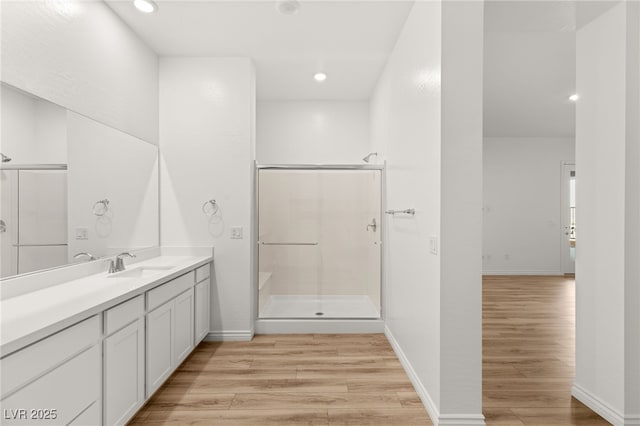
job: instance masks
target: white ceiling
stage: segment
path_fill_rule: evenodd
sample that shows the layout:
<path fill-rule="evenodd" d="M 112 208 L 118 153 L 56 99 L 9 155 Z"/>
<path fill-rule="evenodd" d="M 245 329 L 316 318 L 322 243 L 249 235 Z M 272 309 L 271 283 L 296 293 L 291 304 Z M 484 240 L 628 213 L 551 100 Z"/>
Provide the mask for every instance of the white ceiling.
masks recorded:
<path fill-rule="evenodd" d="M 492 137 L 575 137 L 575 104 L 569 101 L 568 97 L 575 92 L 576 82 L 575 49 L 576 31 L 616 4 L 621 0 L 588 1 L 572 0 L 510 0 L 504 1 L 487 0 L 485 5 L 484 104 L 484 135 Z"/>
<path fill-rule="evenodd" d="M 575 90 L 575 32 L 486 32 L 485 37 L 484 95 L 484 135 L 494 137 L 573 137 L 575 130 L 575 104 L 567 99 Z"/>
<path fill-rule="evenodd" d="M 141 14 L 133 6 L 131 0 L 106 0 L 113 10 L 160 56 L 250 56 L 256 64 L 258 100 L 368 100 L 414 2 L 399 0 L 300 0 L 301 8 L 297 15 L 285 16 L 276 11 L 276 0 L 156 0 L 160 9 L 152 15 Z M 575 105 L 567 99 L 575 91 L 575 31 L 619 0 L 581 2 L 569 0 L 516 0 L 498 1 L 490 0 L 485 3 L 484 123 L 486 136 L 553 137 L 573 137 L 575 124 Z M 329 78 L 321 85 L 311 78 L 316 71 L 325 71 Z"/>
<path fill-rule="evenodd" d="M 577 3 L 570 1 L 487 1 L 485 8 L 484 99 L 484 135 L 492 137 L 573 137 L 575 133 L 575 104 L 567 99 L 575 90 L 575 33 L 577 18 Z"/>
<path fill-rule="evenodd" d="M 154 51 L 163 56 L 238 56 L 251 57 L 256 64 L 258 100 L 328 99 L 339 100 L 368 100 L 408 15 L 413 1 L 354 1 L 302 0 L 299 12 L 291 16 L 280 14 L 276 9 L 276 1 L 201 1 L 155 0 L 159 7 L 155 14 L 143 15 L 134 8 L 131 1 L 107 0 L 110 6 Z M 316 71 L 325 71 L 329 78 L 320 85 L 311 78 Z"/>

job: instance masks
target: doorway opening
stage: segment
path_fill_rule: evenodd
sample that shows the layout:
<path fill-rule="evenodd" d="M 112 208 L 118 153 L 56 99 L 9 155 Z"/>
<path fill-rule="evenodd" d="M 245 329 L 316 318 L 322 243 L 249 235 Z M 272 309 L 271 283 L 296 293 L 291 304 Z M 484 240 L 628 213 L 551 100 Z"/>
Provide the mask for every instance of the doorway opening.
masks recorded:
<path fill-rule="evenodd" d="M 562 213 L 562 221 L 563 231 L 561 236 L 562 240 L 562 271 L 564 275 L 575 276 L 576 242 L 576 175 L 575 164 L 571 163 L 565 163 L 562 167 L 562 205 L 561 209 Z"/>

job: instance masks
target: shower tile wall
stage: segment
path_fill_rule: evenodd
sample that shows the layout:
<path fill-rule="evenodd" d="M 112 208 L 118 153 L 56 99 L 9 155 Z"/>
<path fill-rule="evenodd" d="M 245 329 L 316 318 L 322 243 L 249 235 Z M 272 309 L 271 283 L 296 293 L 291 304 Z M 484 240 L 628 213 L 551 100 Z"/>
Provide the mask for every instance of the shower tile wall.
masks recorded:
<path fill-rule="evenodd" d="M 67 171 L 52 171 L 20 170 L 19 175 L 19 239 L 21 245 L 64 245 L 64 255 L 66 264 L 67 222 Z"/>
<path fill-rule="evenodd" d="M 2 170 L 0 173 L 0 219 L 2 219 L 6 227 L 4 232 L 0 234 L 0 253 L 3 253 L 0 257 L 0 277 L 10 276 L 17 274 L 17 248 L 15 245 L 17 242 L 17 226 L 13 225 L 17 223 L 17 209 L 12 208 L 17 205 L 17 171 L 13 170 Z"/>
<path fill-rule="evenodd" d="M 369 205 L 379 205 L 379 192 L 372 193 L 371 188 L 380 188 L 379 172 L 364 172 L 336 171 L 319 173 L 315 171 L 260 171 L 260 242 L 284 243 L 318 243 L 318 245 L 287 245 L 261 246 L 260 257 L 260 272 L 271 272 L 270 295 L 368 295 L 375 305 L 379 307 L 380 272 L 379 253 L 370 246 L 379 240 L 379 233 L 366 232 L 366 226 L 380 212 L 370 211 Z M 295 172 L 295 178 L 290 177 Z"/>
<path fill-rule="evenodd" d="M 1 214 L 6 226 L 6 232 L 1 234 L 2 252 L 2 277 L 58 266 L 67 263 L 67 186 L 66 171 L 54 171 L 6 170 L 2 172 L 2 201 Z"/>
<path fill-rule="evenodd" d="M 67 171 L 36 171 L 20 170 L 19 176 L 18 192 L 19 196 L 18 255 L 18 273 L 25 273 L 66 264 L 67 260 Z"/>

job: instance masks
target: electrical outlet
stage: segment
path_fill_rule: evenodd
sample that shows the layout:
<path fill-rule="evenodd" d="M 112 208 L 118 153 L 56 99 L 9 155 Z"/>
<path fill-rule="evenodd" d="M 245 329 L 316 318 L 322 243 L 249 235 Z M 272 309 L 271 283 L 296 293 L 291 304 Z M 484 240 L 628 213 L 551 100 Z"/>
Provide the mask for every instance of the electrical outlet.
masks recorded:
<path fill-rule="evenodd" d="M 75 230 L 75 239 L 78 240 L 88 240 L 88 228 L 86 227 L 76 227 Z"/>
<path fill-rule="evenodd" d="M 231 239 L 242 239 L 243 237 L 243 228 L 241 227 L 232 227 L 231 230 Z"/>
<path fill-rule="evenodd" d="M 438 241 L 437 237 L 433 236 L 431 236 L 430 238 L 429 236 L 429 241 L 430 253 L 436 255 L 438 254 Z"/>

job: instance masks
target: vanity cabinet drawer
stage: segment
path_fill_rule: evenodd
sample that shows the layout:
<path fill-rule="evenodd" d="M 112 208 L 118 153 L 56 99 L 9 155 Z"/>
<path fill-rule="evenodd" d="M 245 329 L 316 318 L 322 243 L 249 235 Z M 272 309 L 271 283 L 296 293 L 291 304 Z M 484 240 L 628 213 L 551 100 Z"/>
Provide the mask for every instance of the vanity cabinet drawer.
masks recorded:
<path fill-rule="evenodd" d="M 151 311 L 195 285 L 195 271 L 190 272 L 164 284 L 154 289 L 147 292 L 147 310 Z"/>
<path fill-rule="evenodd" d="M 144 315 L 144 296 L 141 295 L 124 302 L 106 311 L 104 316 L 105 332 L 106 335 L 110 335 Z"/>
<path fill-rule="evenodd" d="M 101 410 L 101 354 L 100 345 L 96 344 L 70 359 L 2 400 L 3 414 L 2 425 L 67 425 L 85 414 L 83 426 L 100 425 L 101 421 L 99 414 Z"/>
<path fill-rule="evenodd" d="M 101 336 L 101 324 L 99 315 L 96 315 L 12 354 L 0 360 L 2 372 L 1 391 L 2 399 L 13 391 L 73 357 L 100 340 Z"/>
<path fill-rule="evenodd" d="M 208 263 L 196 269 L 196 282 L 198 283 L 210 277 L 210 264 Z"/>

